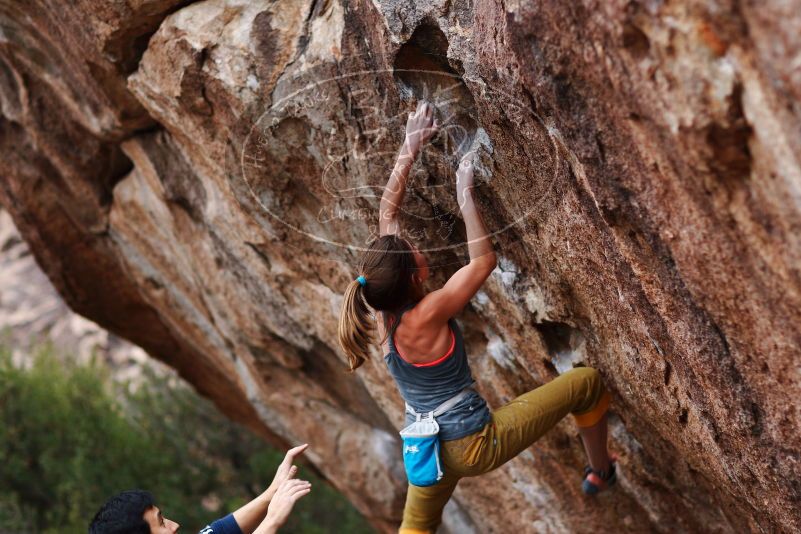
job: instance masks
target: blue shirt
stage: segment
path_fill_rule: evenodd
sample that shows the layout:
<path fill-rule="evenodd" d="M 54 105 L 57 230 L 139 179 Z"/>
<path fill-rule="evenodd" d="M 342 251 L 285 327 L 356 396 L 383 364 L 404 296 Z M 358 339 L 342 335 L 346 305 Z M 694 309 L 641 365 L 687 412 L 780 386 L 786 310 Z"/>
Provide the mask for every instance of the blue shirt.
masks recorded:
<path fill-rule="evenodd" d="M 209 525 L 203 528 L 198 534 L 243 534 L 238 524 L 234 518 L 233 513 L 226 516 L 213 522 Z"/>

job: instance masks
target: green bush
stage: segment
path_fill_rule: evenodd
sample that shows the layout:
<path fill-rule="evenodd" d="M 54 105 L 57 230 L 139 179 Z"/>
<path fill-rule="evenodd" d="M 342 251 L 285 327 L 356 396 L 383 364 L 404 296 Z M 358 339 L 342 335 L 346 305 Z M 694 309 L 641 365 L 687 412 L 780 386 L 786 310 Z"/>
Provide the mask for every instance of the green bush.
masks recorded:
<path fill-rule="evenodd" d="M 124 489 L 140 488 L 152 491 L 165 515 L 179 522 L 188 533 L 233 510 L 265 489 L 284 454 L 269 448 L 248 431 L 226 420 L 211 404 L 184 385 L 147 371 L 145 385 L 135 390 L 113 385 L 106 368 L 97 363 L 86 366 L 77 365 L 47 349 L 37 351 L 26 368 L 13 364 L 8 349 L 0 349 L 0 532 L 84 532 L 95 511 L 108 497 Z M 345 532 L 359 533 L 372 531 L 350 504 L 328 485 L 302 470 L 301 476 L 313 481 L 313 493 L 299 504 L 284 532 L 302 533 Z M 200 502 L 219 503 L 215 510 L 202 506 Z"/>

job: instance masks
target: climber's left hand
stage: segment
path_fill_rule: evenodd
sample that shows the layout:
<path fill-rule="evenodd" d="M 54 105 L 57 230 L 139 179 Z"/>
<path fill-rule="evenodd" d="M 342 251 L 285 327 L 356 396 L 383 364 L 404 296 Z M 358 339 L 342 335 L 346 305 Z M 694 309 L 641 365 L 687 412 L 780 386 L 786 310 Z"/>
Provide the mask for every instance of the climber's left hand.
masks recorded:
<path fill-rule="evenodd" d="M 427 101 L 421 100 L 418 104 L 416 111 L 411 113 L 407 119 L 406 130 L 406 143 L 410 151 L 413 156 L 417 154 L 422 146 L 436 133 L 439 127 L 439 123 L 434 117 L 434 106 Z"/>

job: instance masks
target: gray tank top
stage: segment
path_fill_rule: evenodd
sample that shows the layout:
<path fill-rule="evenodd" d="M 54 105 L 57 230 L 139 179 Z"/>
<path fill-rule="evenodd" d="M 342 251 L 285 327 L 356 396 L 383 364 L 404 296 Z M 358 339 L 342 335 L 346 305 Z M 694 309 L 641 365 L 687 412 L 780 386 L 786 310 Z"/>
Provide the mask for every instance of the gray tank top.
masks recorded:
<path fill-rule="evenodd" d="M 472 377 L 464 346 L 461 330 L 455 320 L 451 318 L 448 323 L 452 333 L 451 350 L 438 360 L 425 364 L 413 364 L 406 361 L 396 349 L 393 338 L 394 332 L 404 313 L 413 307 L 416 302 L 403 309 L 389 329 L 388 341 L 389 351 L 384 357 L 390 373 L 393 377 L 404 400 L 417 412 L 430 412 L 473 383 Z M 478 432 L 490 421 L 490 411 L 484 399 L 472 389 L 455 407 L 436 418 L 440 428 L 440 440 L 454 440 Z M 406 417 L 407 425 L 414 421 L 415 417 L 407 412 Z"/>

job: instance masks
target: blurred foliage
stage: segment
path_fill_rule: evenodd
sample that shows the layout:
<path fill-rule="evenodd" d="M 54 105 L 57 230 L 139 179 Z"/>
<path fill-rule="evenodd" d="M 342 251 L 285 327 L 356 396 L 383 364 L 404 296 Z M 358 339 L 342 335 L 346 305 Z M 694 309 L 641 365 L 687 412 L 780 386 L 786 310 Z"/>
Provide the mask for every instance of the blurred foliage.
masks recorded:
<path fill-rule="evenodd" d="M 231 512 L 267 488 L 284 452 L 270 448 L 249 431 L 225 419 L 213 405 L 176 378 L 161 376 L 145 366 L 143 384 L 137 388 L 114 383 L 103 364 L 78 365 L 49 348 L 39 349 L 23 366 L 14 364 L 8 349 L 0 347 L 0 532 L 27 532 L 60 533 L 85 532 L 96 510 L 108 498 L 121 490 L 137 488 L 151 491 L 166 516 L 180 523 L 184 532 L 195 532 L 211 521 Z M 374 532 L 346 500 L 329 485 L 301 467 L 301 477 L 312 481 L 314 491 L 298 504 L 283 532 L 311 534 L 334 532 L 361 533 Z"/>

